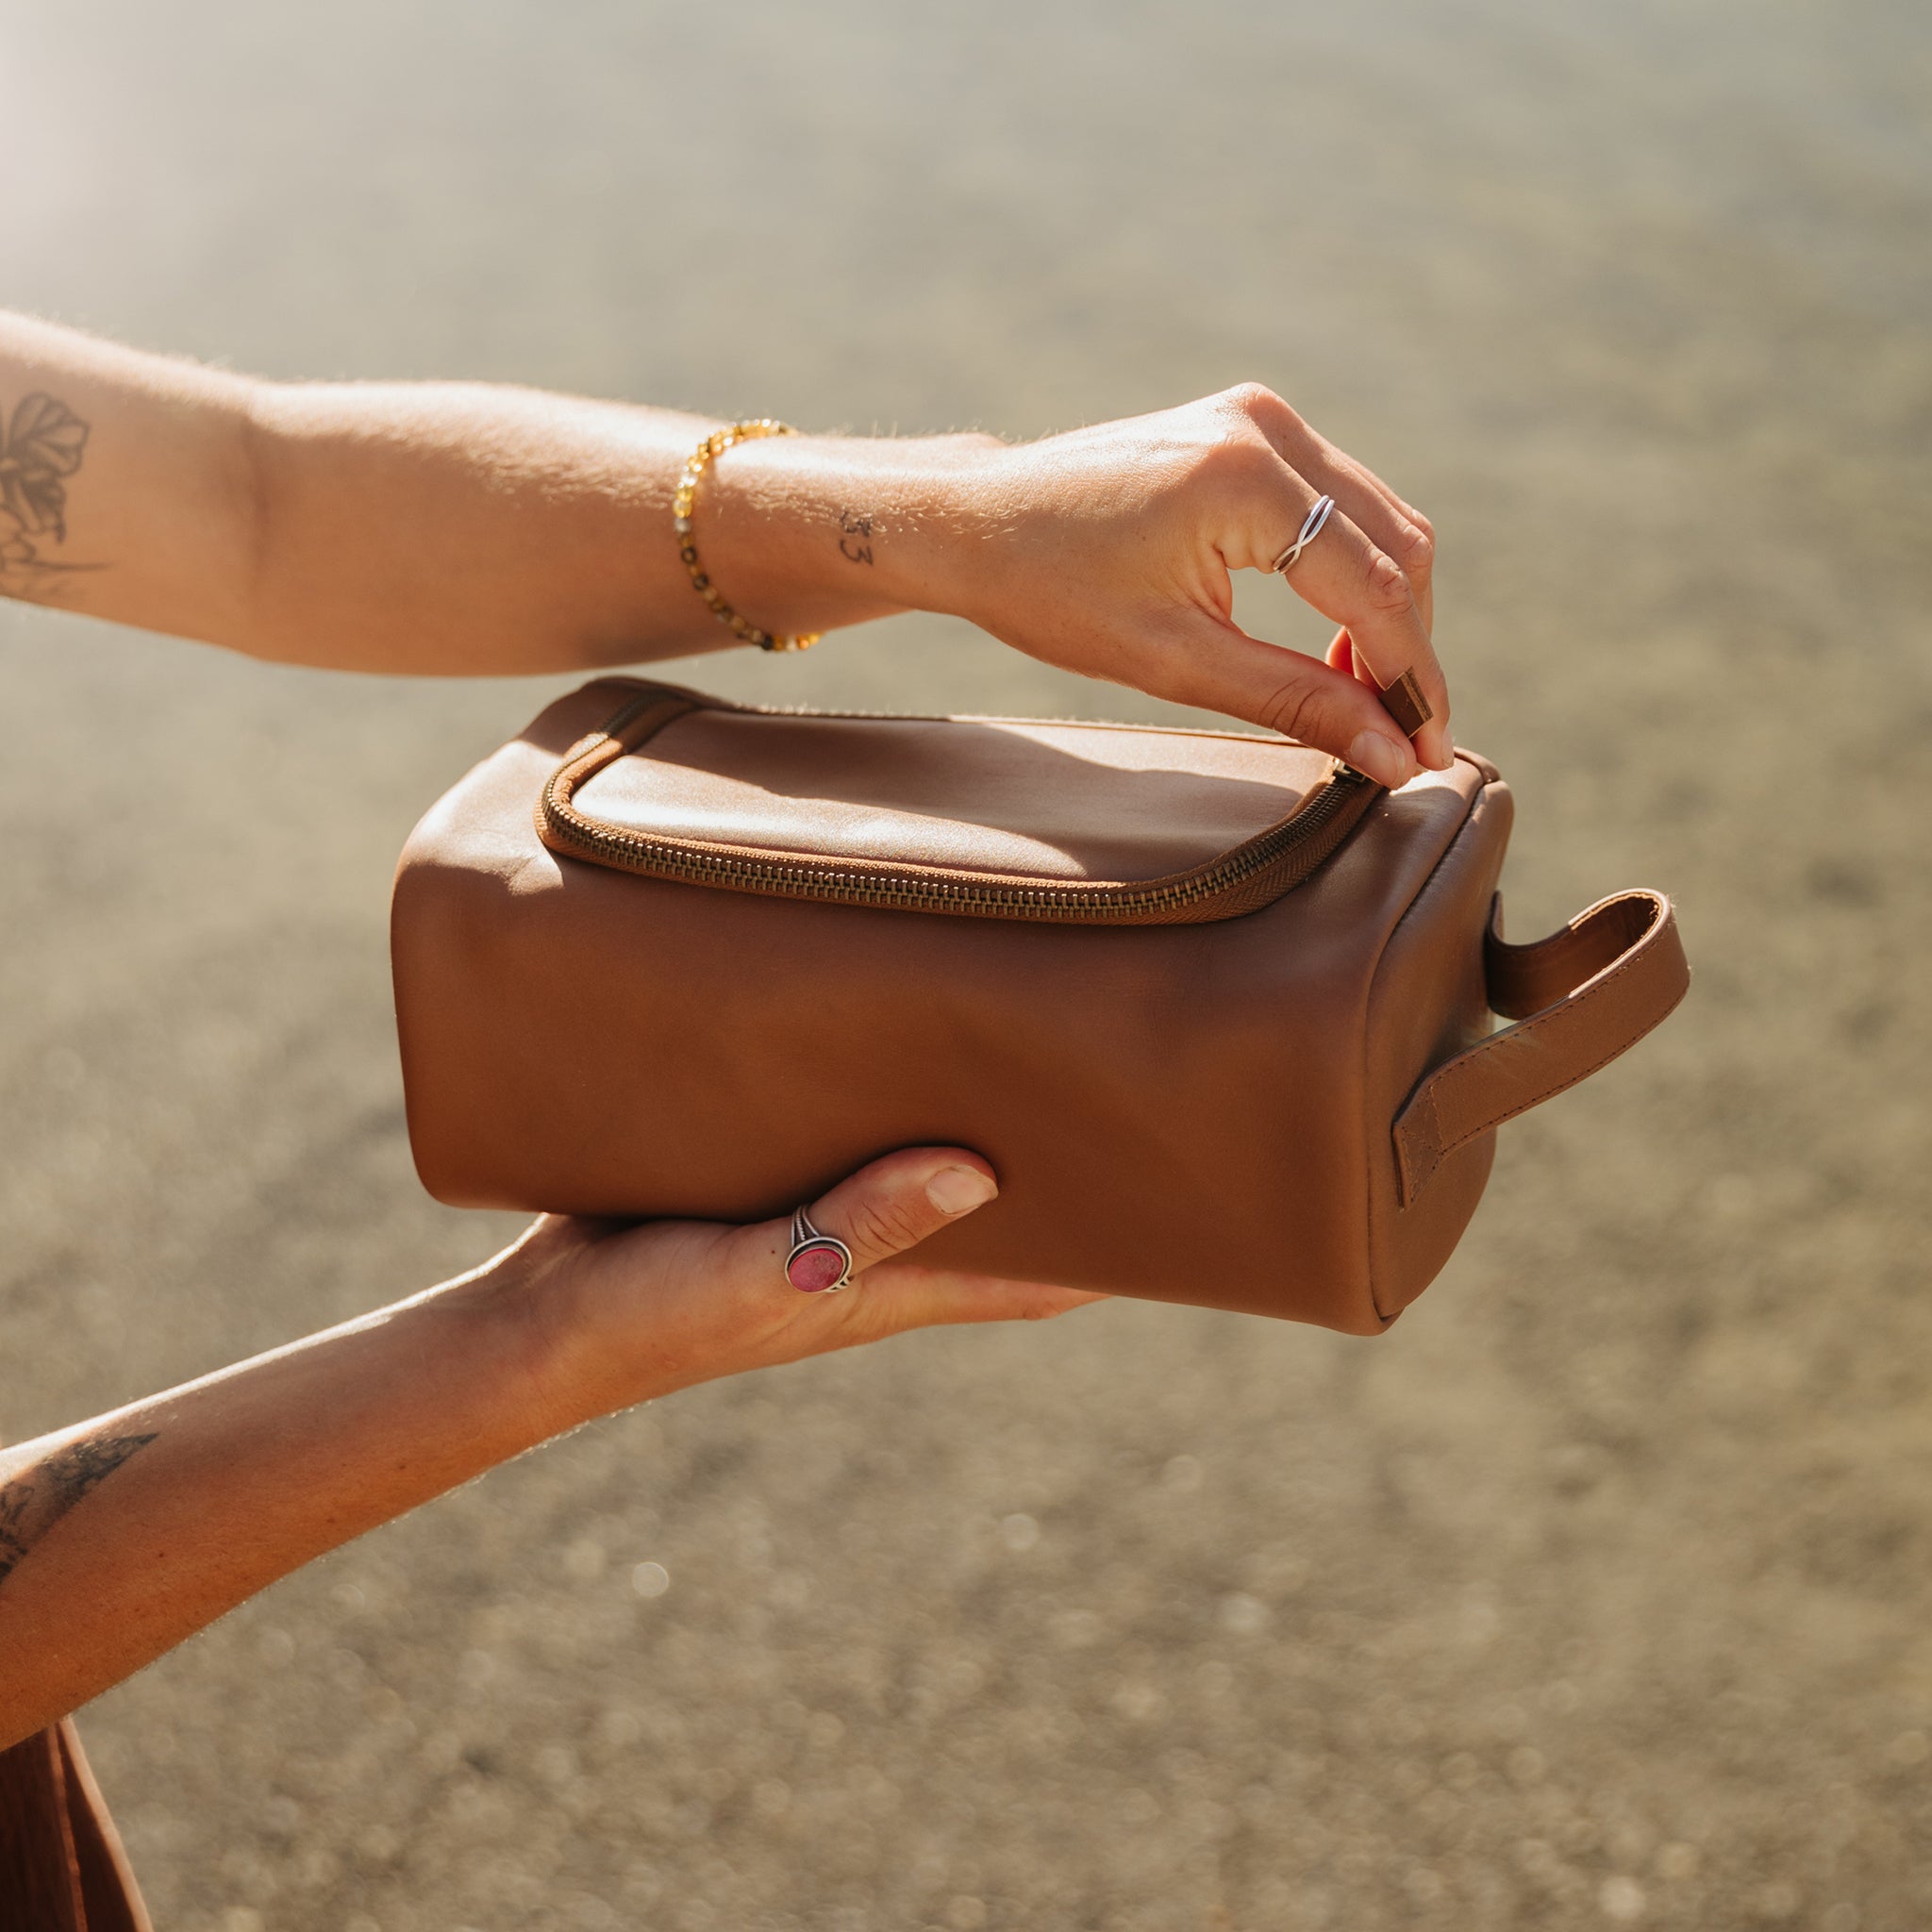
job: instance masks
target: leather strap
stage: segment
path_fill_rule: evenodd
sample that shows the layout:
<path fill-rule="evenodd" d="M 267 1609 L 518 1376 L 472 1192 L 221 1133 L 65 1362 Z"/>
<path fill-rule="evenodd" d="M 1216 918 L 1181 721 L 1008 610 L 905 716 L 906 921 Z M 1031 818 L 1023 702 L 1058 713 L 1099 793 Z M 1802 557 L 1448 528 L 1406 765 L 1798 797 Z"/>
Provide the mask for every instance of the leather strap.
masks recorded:
<path fill-rule="evenodd" d="M 0 1929 L 22 1932 L 152 1932 L 152 1924 L 70 1720 L 47 1728 L 0 1754 Z"/>
<path fill-rule="evenodd" d="M 57 1727 L 87 1932 L 153 1932 L 153 1925 L 120 1838 L 81 1746 L 73 1720 L 65 1720 Z"/>
<path fill-rule="evenodd" d="M 0 1754 L 0 1924 L 48 1932 L 87 1932 L 79 1862 L 68 1803 L 63 1758 L 58 1730 L 49 1727 Z"/>
<path fill-rule="evenodd" d="M 1501 896 L 1494 899 L 1483 954 L 1489 1004 L 1497 1014 L 1519 1021 L 1450 1058 L 1420 1083 L 1394 1122 L 1393 1136 L 1404 1208 L 1412 1204 L 1444 1158 L 1458 1148 L 1587 1077 L 1631 1046 L 1674 1010 L 1689 986 L 1689 969 L 1669 900 L 1661 893 L 1640 890 L 1612 895 L 1586 910 L 1555 934 L 1532 944 L 1512 945 L 1501 939 Z"/>
<path fill-rule="evenodd" d="M 1433 709 L 1423 693 L 1411 669 L 1406 671 L 1390 685 L 1381 689 L 1380 695 L 1384 707 L 1407 736 L 1413 738 L 1434 715 Z"/>

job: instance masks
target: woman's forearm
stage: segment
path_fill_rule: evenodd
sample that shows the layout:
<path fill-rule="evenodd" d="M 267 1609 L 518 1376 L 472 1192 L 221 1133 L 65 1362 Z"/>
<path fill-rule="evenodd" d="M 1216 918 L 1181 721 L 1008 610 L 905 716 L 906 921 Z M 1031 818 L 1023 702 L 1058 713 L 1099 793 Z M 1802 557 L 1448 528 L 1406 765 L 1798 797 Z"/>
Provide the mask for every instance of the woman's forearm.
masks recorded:
<path fill-rule="evenodd" d="M 251 416 L 262 528 L 248 649 L 297 661 L 430 674 L 515 673 L 625 662 L 735 646 L 690 581 L 673 529 L 673 499 L 685 460 L 716 423 L 674 412 L 478 384 L 260 386 Z M 694 534 L 705 569 L 735 609 L 773 634 L 824 630 L 886 615 L 929 596 L 955 440 L 866 440 L 800 436 L 742 442 L 713 462 L 698 487 Z"/>
<path fill-rule="evenodd" d="M 541 1326 L 528 1319 L 518 1271 L 494 1269 L 111 1414 L 0 1453 L 0 1749 L 61 1716 L 298 1565 L 507 1459 L 583 1417 L 558 1411 L 543 1369 Z"/>
<path fill-rule="evenodd" d="M 683 464 L 713 424 L 672 412 L 478 384 L 267 384 L 131 351 L 0 314 L 0 403 L 12 405 L 0 455 L 0 591 L 292 662 L 426 675 L 565 671 L 730 646 L 681 560 L 671 511 Z M 1046 662 L 1288 733 L 1347 760 L 1391 789 L 1453 759 L 1448 691 L 1432 643 L 1434 537 L 1419 512 L 1261 386 L 1244 385 L 1179 408 L 1008 447 L 980 435 L 921 439 L 788 436 L 743 442 L 719 456 L 701 479 L 692 535 L 708 583 L 751 625 L 776 635 L 830 629 L 910 607 L 956 614 Z M 1295 591 L 1341 626 L 1321 661 L 1250 636 L 1233 621 L 1233 572 L 1282 569 Z"/>
<path fill-rule="evenodd" d="M 151 356 L 25 318 L 0 316 L 0 399 L 9 428 L 0 458 L 0 591 L 130 625 L 208 641 L 266 658 L 346 668 L 441 675 L 540 672 L 681 654 L 733 644 L 691 585 L 672 531 L 672 499 L 682 464 L 714 422 L 669 411 L 480 384 L 276 384 Z M 700 490 L 696 531 L 706 566 L 739 611 L 774 633 L 833 628 L 933 599 L 940 536 L 957 525 L 947 481 L 981 439 L 875 440 L 800 437 L 738 445 L 713 466 Z"/>
<path fill-rule="evenodd" d="M 940 1323 L 1040 1318 L 1096 1298 L 1089 1293 L 961 1275 L 901 1262 L 904 1250 L 992 1197 L 996 1186 L 984 1162 L 966 1150 L 927 1147 L 884 1156 L 811 1204 L 816 1224 L 845 1240 L 861 1283 L 853 1294 L 799 1294 L 784 1273 L 789 1222 L 744 1226 L 667 1222 L 629 1225 L 542 1218 L 486 1267 L 411 1300 L 93 1421 L 0 1453 L 0 1750 L 64 1714 L 299 1565 L 584 1421 L 686 1387 Z"/>

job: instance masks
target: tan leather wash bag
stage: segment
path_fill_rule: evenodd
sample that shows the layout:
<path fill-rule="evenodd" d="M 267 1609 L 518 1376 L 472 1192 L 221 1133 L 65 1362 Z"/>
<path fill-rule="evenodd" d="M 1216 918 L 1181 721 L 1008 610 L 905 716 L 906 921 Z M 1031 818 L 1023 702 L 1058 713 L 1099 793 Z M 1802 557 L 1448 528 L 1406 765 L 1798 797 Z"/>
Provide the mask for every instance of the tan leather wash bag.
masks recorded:
<path fill-rule="evenodd" d="M 402 855 L 393 901 L 393 967 L 410 1137 L 428 1191 L 453 1205 L 740 1221 L 781 1215 L 887 1149 L 937 1142 L 978 1149 L 999 1173 L 1001 1196 L 918 1251 L 930 1263 L 1378 1332 L 1437 1274 L 1473 1214 L 1491 1164 L 1495 1126 L 1600 1068 L 1666 1016 L 1689 979 L 1669 902 L 1646 890 L 1607 898 L 1539 944 L 1505 944 L 1492 913 L 1512 806 L 1496 770 L 1471 752 L 1392 795 L 1308 747 L 1235 733 L 1006 720 L 885 717 L 747 708 L 662 684 L 603 677 L 556 704 L 449 792 L 418 825 Z"/>

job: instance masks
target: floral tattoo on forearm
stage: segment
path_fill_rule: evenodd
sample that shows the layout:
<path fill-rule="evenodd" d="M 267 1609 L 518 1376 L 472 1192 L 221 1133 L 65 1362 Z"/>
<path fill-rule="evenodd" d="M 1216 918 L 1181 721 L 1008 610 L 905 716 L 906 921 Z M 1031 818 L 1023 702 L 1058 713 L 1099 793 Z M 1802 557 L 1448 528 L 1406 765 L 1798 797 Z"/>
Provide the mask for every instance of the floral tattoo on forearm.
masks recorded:
<path fill-rule="evenodd" d="M 81 1500 L 142 1448 L 157 1439 L 155 1433 L 81 1440 L 44 1457 L 17 1477 L 0 1484 L 0 1586 L 37 1541 Z"/>
<path fill-rule="evenodd" d="M 37 391 L 19 402 L 0 437 L 0 594 L 38 601 L 53 599 L 70 575 L 102 567 L 52 558 L 45 554 L 48 544 L 64 545 L 66 533 L 67 480 L 80 468 L 90 427 L 62 402 Z"/>

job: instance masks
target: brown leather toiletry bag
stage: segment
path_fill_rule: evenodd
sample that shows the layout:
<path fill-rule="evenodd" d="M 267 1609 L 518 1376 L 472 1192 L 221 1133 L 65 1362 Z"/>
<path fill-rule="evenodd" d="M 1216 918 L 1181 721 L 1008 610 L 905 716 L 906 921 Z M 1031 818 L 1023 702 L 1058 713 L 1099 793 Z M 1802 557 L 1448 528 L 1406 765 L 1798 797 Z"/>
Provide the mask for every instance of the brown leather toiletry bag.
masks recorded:
<path fill-rule="evenodd" d="M 1646 890 L 1611 896 L 1536 945 L 1505 944 L 1492 911 L 1512 812 L 1508 788 L 1474 753 L 1391 795 L 1308 747 L 1235 733 L 1003 720 L 877 717 L 746 708 L 667 686 L 612 676 L 562 699 L 455 787 L 417 826 L 401 858 L 393 903 L 393 968 L 409 1127 L 420 1175 L 436 1197 L 462 1206 L 735 1220 L 778 1216 L 890 1148 L 963 1143 L 992 1161 L 1000 1198 L 920 1248 L 930 1263 L 1378 1332 L 1429 1283 L 1462 1234 L 1488 1178 L 1496 1125 L 1602 1067 L 1665 1017 L 1689 978 L 1669 901 Z"/>

